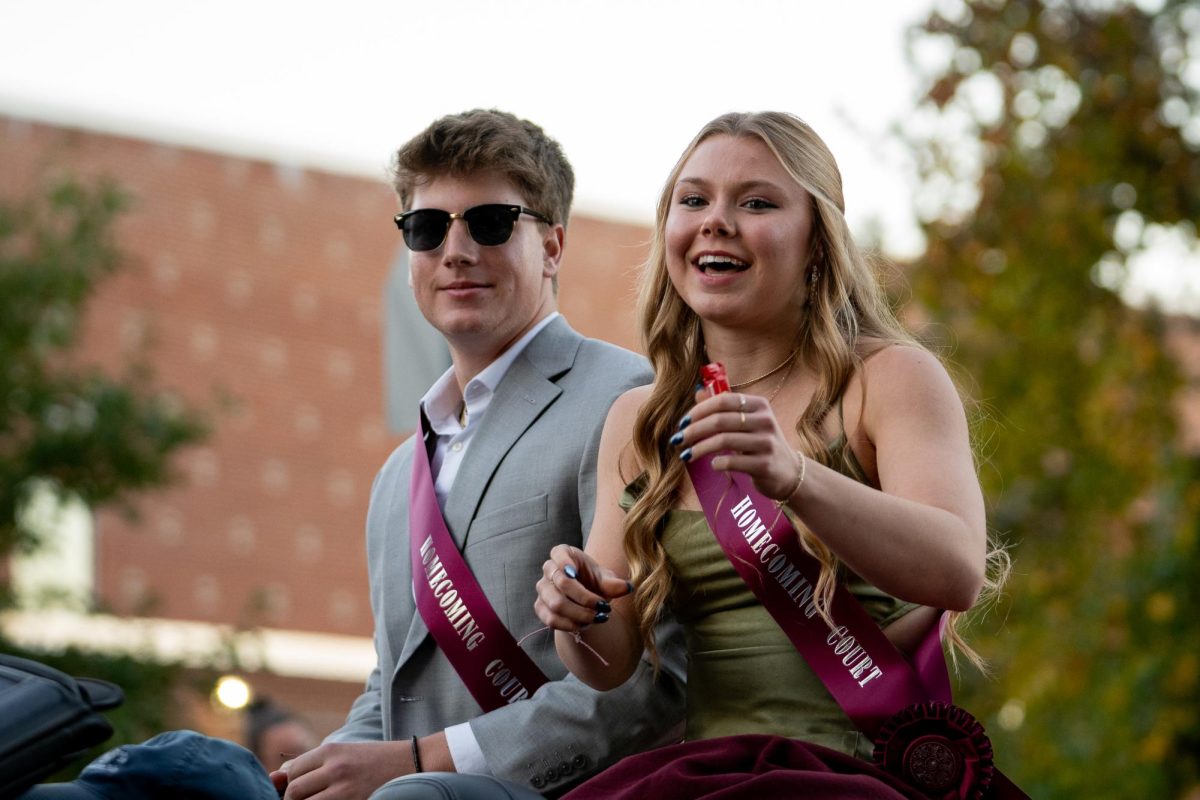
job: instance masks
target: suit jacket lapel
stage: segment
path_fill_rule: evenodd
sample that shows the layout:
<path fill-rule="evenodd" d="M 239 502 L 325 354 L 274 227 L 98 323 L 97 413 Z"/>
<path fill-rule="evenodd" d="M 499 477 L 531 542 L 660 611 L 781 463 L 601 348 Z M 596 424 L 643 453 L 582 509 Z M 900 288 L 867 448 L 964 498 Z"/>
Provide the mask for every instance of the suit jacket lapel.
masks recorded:
<path fill-rule="evenodd" d="M 475 435 L 446 501 L 444 514 L 452 536 L 461 550 L 466 546 L 470 525 L 475 518 L 482 498 L 500 464 L 513 446 L 562 392 L 553 380 L 570 367 L 582 338 L 560 317 L 552 322 L 531 342 L 514 362 L 497 388 L 479 430 Z"/>

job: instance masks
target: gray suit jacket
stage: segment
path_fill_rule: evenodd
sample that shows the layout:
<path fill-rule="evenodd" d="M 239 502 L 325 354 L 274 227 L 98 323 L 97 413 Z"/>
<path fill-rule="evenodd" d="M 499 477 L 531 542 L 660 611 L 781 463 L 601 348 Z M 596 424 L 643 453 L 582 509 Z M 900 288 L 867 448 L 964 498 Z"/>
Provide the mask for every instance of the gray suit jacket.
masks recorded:
<path fill-rule="evenodd" d="M 558 658 L 549 631 L 536 635 L 522 646 L 551 680 L 530 698 L 484 715 L 430 636 L 414 605 L 408 534 L 409 480 L 415 436 L 396 449 L 374 481 L 367 521 L 367 553 L 378 663 L 343 727 L 329 737 L 330 741 L 389 740 L 429 734 L 469 720 L 493 775 L 542 792 L 556 791 L 628 754 L 657 744 L 684 715 L 682 647 L 676 630 L 663 634 L 663 667 L 656 682 L 646 662 L 624 686 L 607 693 L 593 691 L 568 674 Z M 623 349 L 578 335 L 560 316 L 538 334 L 511 366 L 495 393 L 445 503 L 447 527 L 502 621 L 517 639 L 543 626 L 533 611 L 536 584 L 551 547 L 561 542 L 581 546 L 594 512 L 597 447 L 606 413 L 618 394 L 652 379 L 645 361 Z"/>

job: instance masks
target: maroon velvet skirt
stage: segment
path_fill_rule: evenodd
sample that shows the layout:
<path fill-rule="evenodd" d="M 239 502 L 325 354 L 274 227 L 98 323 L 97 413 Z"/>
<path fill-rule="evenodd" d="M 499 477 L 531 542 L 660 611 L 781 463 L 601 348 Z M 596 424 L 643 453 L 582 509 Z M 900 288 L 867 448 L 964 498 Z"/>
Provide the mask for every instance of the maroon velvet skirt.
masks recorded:
<path fill-rule="evenodd" d="M 871 763 L 831 749 L 780 736 L 753 734 L 685 742 L 660 748 L 626 758 L 565 795 L 564 800 L 670 800 L 791 798 L 796 797 L 841 800 L 925 800 L 926 796 Z"/>

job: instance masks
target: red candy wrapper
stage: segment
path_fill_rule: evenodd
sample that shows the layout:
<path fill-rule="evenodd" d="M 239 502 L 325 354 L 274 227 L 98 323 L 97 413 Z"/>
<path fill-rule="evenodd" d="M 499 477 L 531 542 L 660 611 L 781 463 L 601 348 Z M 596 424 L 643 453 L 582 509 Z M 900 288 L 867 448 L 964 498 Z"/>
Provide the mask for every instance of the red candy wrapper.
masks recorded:
<path fill-rule="evenodd" d="M 730 391 L 730 386 L 728 382 L 725 367 L 719 362 L 714 362 L 702 366 L 700 370 L 701 378 L 704 385 L 711 395 L 716 395 L 725 392 Z"/>

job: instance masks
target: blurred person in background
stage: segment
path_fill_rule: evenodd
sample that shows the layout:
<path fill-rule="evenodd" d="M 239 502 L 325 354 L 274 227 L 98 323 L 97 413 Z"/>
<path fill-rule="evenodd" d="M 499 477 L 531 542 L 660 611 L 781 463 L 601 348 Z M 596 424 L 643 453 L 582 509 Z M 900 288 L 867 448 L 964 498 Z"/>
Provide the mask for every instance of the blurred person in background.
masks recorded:
<path fill-rule="evenodd" d="M 309 724 L 286 708 L 266 698 L 260 698 L 253 701 L 247 709 L 245 717 L 245 744 L 268 772 L 276 770 L 286 761 L 319 745 L 320 739 Z"/>

